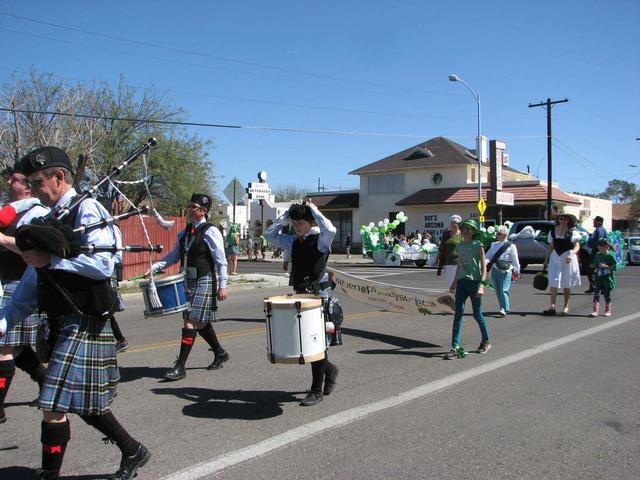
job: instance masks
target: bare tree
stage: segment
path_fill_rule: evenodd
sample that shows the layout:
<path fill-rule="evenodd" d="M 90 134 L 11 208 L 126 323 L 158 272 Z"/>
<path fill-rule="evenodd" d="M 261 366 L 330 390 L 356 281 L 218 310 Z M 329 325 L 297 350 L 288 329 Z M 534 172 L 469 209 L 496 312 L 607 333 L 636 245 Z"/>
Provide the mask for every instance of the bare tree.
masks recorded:
<path fill-rule="evenodd" d="M 301 201 L 305 196 L 309 190 L 304 188 L 297 185 L 290 184 L 276 187 L 272 190 L 273 195 L 274 194 L 276 202 L 281 202 L 297 200 Z"/>
<path fill-rule="evenodd" d="M 163 94 L 127 85 L 122 77 L 115 88 L 104 82 L 96 82 L 91 85 L 69 85 L 51 75 L 32 70 L 26 79 L 14 78 L 0 88 L 0 105 L 15 110 L 0 116 L 0 157 L 4 163 L 2 167 L 12 166 L 14 161 L 32 149 L 47 145 L 55 145 L 67 151 L 75 169 L 76 187 L 81 189 L 96 182 L 149 137 L 157 137 L 160 145 L 152 151 L 148 170 L 144 172 L 142 166 L 128 168 L 121 174 L 121 180 L 128 181 L 139 179 L 146 174 L 150 190 L 159 200 L 159 207 L 168 209 L 170 213 L 178 213 L 193 189 L 212 192 L 214 184 L 213 166 L 207 157 L 206 150 L 210 144 L 178 127 L 152 123 L 148 120 L 181 121 L 185 113 L 182 109 L 169 103 Z M 105 185 L 99 196 L 106 207 L 129 208 L 113 185 Z M 136 206 L 147 198 L 147 189 L 141 184 L 115 184 Z"/>

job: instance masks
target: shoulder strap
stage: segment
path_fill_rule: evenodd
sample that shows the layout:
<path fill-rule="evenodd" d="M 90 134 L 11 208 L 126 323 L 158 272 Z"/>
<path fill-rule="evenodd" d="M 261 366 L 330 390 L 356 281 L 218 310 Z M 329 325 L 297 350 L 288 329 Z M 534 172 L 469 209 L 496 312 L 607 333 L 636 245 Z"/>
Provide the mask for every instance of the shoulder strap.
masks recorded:
<path fill-rule="evenodd" d="M 491 270 L 492 267 L 499 258 L 512 244 L 510 241 L 505 241 L 505 242 L 497 251 L 493 256 L 491 260 L 487 265 L 487 271 Z"/>

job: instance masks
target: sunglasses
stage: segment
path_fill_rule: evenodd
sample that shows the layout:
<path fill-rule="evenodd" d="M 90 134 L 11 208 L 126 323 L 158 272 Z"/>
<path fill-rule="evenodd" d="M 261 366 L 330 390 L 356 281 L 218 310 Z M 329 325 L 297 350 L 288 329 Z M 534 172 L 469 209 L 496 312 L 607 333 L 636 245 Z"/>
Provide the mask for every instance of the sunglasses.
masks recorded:
<path fill-rule="evenodd" d="M 52 178 L 50 177 L 45 176 L 38 179 L 29 179 L 28 181 L 29 185 L 33 188 L 37 188 L 42 186 L 47 179 Z"/>

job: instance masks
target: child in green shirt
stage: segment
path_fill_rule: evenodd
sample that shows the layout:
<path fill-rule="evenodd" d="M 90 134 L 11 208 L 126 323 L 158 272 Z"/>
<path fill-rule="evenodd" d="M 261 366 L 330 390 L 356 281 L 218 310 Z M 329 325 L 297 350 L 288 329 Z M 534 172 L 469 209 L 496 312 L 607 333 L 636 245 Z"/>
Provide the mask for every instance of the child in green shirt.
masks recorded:
<path fill-rule="evenodd" d="M 455 293 L 455 311 L 452 332 L 452 350 L 444 358 L 448 360 L 463 357 L 467 354 L 460 345 L 460 334 L 463 323 L 464 306 L 467 298 L 470 298 L 472 306 L 474 319 L 478 322 L 482 337 L 482 341 L 476 353 L 486 353 L 491 347 L 488 329 L 482 311 L 482 297 L 484 293 L 484 287 L 483 283 L 486 279 L 487 274 L 484 250 L 480 241 L 472 239 L 479 229 L 474 220 L 468 219 L 461 223 L 460 227 L 463 239 L 457 246 L 458 259 L 456 277 L 450 287 L 450 291 Z"/>
<path fill-rule="evenodd" d="M 600 293 L 602 292 L 605 299 L 605 309 L 604 316 L 611 316 L 611 293 L 616 287 L 615 271 L 617 264 L 614 254 L 610 250 L 610 245 L 605 237 L 598 240 L 598 252 L 594 255 L 591 266 L 593 270 L 593 278 L 595 289 L 593 303 L 593 310 L 590 316 L 597 317 L 599 313 Z"/>

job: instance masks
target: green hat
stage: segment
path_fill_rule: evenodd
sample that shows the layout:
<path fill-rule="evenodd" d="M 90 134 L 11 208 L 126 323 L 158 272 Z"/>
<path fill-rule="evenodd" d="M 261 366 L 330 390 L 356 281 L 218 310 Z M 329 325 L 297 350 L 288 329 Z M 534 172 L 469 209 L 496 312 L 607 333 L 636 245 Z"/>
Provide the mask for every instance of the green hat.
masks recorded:
<path fill-rule="evenodd" d="M 470 228 L 476 233 L 480 230 L 475 220 L 471 219 L 465 219 L 460 225 L 461 230 L 464 226 L 466 226 Z"/>

